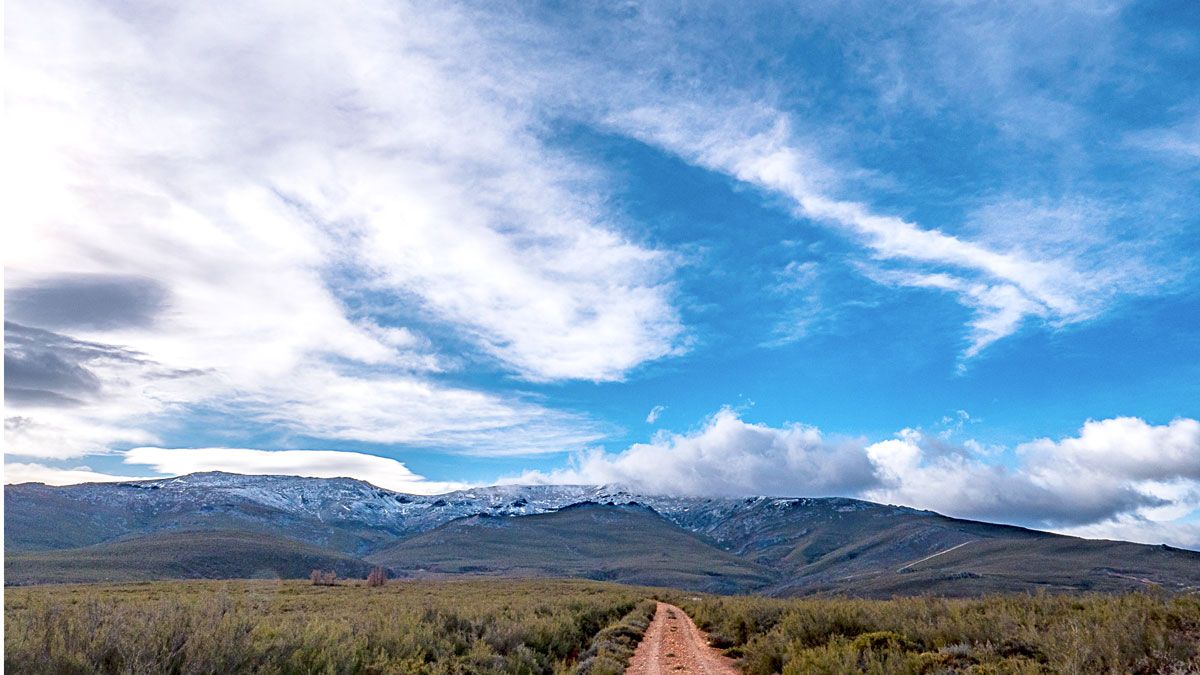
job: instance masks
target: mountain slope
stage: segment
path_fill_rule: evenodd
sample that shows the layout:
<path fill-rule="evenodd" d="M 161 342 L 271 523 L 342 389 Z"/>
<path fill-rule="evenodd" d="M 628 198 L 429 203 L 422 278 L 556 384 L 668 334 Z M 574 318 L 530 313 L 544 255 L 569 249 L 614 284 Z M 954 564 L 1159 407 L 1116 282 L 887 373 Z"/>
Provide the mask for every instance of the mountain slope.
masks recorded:
<path fill-rule="evenodd" d="M 287 538 L 331 555 L 375 559 L 401 542 L 457 520 L 477 516 L 476 522 L 508 522 L 520 530 L 551 537 L 554 527 L 539 525 L 538 514 L 551 514 L 578 502 L 637 504 L 654 509 L 654 520 L 632 519 L 623 537 L 647 543 L 639 528 L 662 535 L 664 526 L 706 546 L 681 559 L 697 561 L 701 550 L 717 565 L 733 559 L 751 567 L 728 588 L 750 588 L 750 577 L 764 572 L 775 579 L 758 591 L 778 595 L 835 593 L 882 596 L 898 593 L 974 594 L 999 590 L 1074 589 L 1121 590 L 1145 588 L 1148 581 L 1174 591 L 1200 587 L 1200 553 L 1155 546 L 1084 540 L 1014 527 L 950 518 L 926 511 L 842 498 L 707 498 L 640 495 L 606 486 L 500 486 L 465 490 L 437 496 L 416 496 L 391 492 L 357 480 L 203 473 L 168 479 L 59 487 L 31 484 L 5 486 L 5 555 L 76 548 L 150 535 L 207 531 L 232 531 Z M 587 548 L 597 561 L 589 566 L 567 548 L 546 546 L 537 564 L 529 565 L 520 546 L 494 550 L 483 566 L 493 574 L 504 566 L 522 573 L 588 575 L 611 573 L 634 579 L 633 557 L 616 547 Z M 473 563 L 442 558 L 432 545 L 418 557 L 397 558 L 395 562 L 419 570 L 432 562 L 469 568 Z M 506 530 L 457 524 L 458 545 L 475 536 L 481 543 Z M 695 571 L 703 571 L 709 563 L 695 562 Z M 646 561 L 647 574 L 657 571 Z"/>
<path fill-rule="evenodd" d="M 5 560 L 5 579 L 7 584 L 23 584 L 57 582 L 137 581 L 158 579 L 225 578 L 306 578 L 313 569 L 334 570 L 341 576 L 362 577 L 371 568 L 367 562 L 278 536 L 236 531 L 190 531 L 185 532 L 159 533 L 109 542 L 88 547 L 7 554 Z"/>
<path fill-rule="evenodd" d="M 1200 553 L 1115 541 L 1095 541 L 1052 535 L 1020 540 L 997 538 L 973 539 L 931 556 L 897 567 L 861 572 L 851 580 L 819 582 L 808 578 L 797 591 L 804 594 L 842 592 L 850 582 L 858 594 L 880 597 L 926 593 L 967 597 L 988 593 L 1031 590 L 1117 592 L 1162 588 L 1173 591 L 1200 591 Z M 787 594 L 787 587 L 773 589 Z"/>
<path fill-rule="evenodd" d="M 719 549 L 669 523 L 651 509 L 638 505 L 605 505 L 584 502 L 547 514 L 514 517 L 483 515 L 462 518 L 404 540 L 369 557 L 371 561 L 388 566 L 400 574 L 490 574 L 577 577 L 714 592 L 740 592 L 762 587 L 775 579 L 771 571 Z"/>
<path fill-rule="evenodd" d="M 5 549 L 27 551 L 86 546 L 119 537 L 166 531 L 195 530 L 237 530 L 270 534 L 286 532 L 290 538 L 350 554 L 362 553 L 407 532 L 404 508 L 413 498 L 352 479 L 310 479 L 280 476 L 244 476 L 220 473 L 202 473 L 170 479 L 53 487 L 35 483 L 5 486 Z"/>

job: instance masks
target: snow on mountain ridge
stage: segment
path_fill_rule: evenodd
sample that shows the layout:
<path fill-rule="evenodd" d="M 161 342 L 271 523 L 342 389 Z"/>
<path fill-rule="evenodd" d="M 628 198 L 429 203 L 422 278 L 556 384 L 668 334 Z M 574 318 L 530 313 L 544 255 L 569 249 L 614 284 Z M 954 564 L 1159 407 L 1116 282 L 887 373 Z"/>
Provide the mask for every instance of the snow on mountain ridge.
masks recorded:
<path fill-rule="evenodd" d="M 381 537 L 403 537 L 429 530 L 455 519 L 474 515 L 517 516 L 552 512 L 580 502 L 623 504 L 634 502 L 650 507 L 677 526 L 720 542 L 737 543 L 788 509 L 812 507 L 826 513 L 874 509 L 880 514 L 916 511 L 844 498 L 710 497 L 646 495 L 615 485 L 501 485 L 469 488 L 439 495 L 414 495 L 387 490 L 353 478 L 321 478 L 205 472 L 167 478 L 58 487 L 27 484 L 9 488 L 40 491 L 107 507 L 133 531 L 151 528 L 238 527 L 238 522 L 262 529 L 281 527 L 304 530 L 306 539 L 322 544 L 327 539 L 330 525 L 340 528 L 369 549 Z"/>

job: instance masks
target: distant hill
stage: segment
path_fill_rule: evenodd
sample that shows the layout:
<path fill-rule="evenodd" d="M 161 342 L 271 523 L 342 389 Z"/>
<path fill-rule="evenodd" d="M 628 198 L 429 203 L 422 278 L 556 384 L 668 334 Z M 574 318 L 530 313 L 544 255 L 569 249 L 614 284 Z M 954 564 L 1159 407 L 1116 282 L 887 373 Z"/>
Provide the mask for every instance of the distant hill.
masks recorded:
<path fill-rule="evenodd" d="M 30 551 L 87 546 L 116 538 L 162 531 L 197 530 L 230 530 L 276 534 L 353 555 L 363 554 L 412 531 L 404 509 L 417 498 L 377 488 L 365 482 L 349 479 L 314 479 L 279 476 L 245 476 L 212 471 L 170 479 L 114 483 L 96 483 L 58 487 L 32 483 L 5 486 L 5 551 Z"/>
<path fill-rule="evenodd" d="M 763 587 L 775 580 L 775 572 L 724 551 L 675 526 L 647 507 L 636 505 L 605 505 L 587 502 L 545 514 L 511 517 L 484 514 L 457 519 L 432 530 L 403 540 L 368 557 L 370 561 L 388 566 L 399 574 L 493 574 L 525 576 L 575 577 L 721 593 L 745 592 Z"/>
<path fill-rule="evenodd" d="M 67 582 L 114 582 L 162 579 L 265 578 L 306 578 L 313 569 L 334 570 L 342 577 L 361 578 L 369 571 L 370 565 L 354 558 L 282 537 L 259 533 L 222 531 L 194 531 L 190 532 L 162 532 L 80 548 L 5 554 L 5 582 L 12 584 Z"/>
<path fill-rule="evenodd" d="M 1074 591 L 1117 592 L 1158 587 L 1173 590 L 1200 590 L 1200 555 L 1194 552 L 1166 547 L 1156 547 L 1117 541 L 1093 541 L 1067 537 L 1050 536 L 1030 539 L 983 538 L 970 540 L 927 559 L 893 569 L 861 574 L 850 580 L 856 585 L 858 594 L 879 597 L 933 592 L 939 595 L 969 597 L 998 592 L 1044 590 L 1056 592 Z M 823 586 L 811 582 L 794 590 L 786 584 L 773 590 L 777 593 L 788 595 L 819 592 L 834 593 L 842 591 L 847 583 L 831 579 Z"/>
<path fill-rule="evenodd" d="M 364 571 L 371 561 L 383 562 L 401 574 L 503 574 L 572 576 L 776 595 L 843 594 L 884 597 L 896 594 L 974 595 L 993 591 L 1118 591 L 1159 587 L 1169 591 L 1200 590 L 1200 553 L 1166 547 L 1080 539 L 1009 526 L 950 518 L 932 512 L 842 498 L 707 498 L 640 495 L 606 486 L 496 486 L 425 497 L 395 493 L 357 480 L 203 473 L 168 479 L 55 487 L 38 484 L 5 485 L 5 552 L 8 583 L 203 576 L 246 577 L 271 569 L 281 576 L 305 576 L 315 566 Z"/>

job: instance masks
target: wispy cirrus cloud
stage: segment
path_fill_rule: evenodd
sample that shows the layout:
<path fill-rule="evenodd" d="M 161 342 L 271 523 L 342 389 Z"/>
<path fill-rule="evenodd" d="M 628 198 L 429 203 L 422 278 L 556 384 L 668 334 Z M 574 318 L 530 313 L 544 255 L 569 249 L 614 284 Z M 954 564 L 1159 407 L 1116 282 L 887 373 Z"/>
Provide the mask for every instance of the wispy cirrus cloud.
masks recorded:
<path fill-rule="evenodd" d="M 129 442 L 148 442 L 198 406 L 293 433 L 504 454 L 558 451 L 602 438 L 604 426 L 576 413 L 554 411 L 521 394 L 467 389 L 441 377 L 464 363 L 459 353 L 447 358 L 424 330 L 448 333 L 489 366 L 528 380 L 618 380 L 642 363 L 680 352 L 682 328 L 671 300 L 670 256 L 632 241 L 602 199 L 603 186 L 590 167 L 548 147 L 538 136 L 539 116 L 522 73 L 496 68 L 495 46 L 482 39 L 471 17 L 458 9 L 387 3 L 338 8 L 318 3 L 284 8 L 227 5 L 158 10 L 58 0 L 11 5 L 8 53 L 9 221 L 21 223 L 4 248 L 10 308 L 32 328 L 60 330 L 62 338 L 136 353 L 157 368 L 195 376 L 147 383 L 145 372 L 55 362 L 55 347 L 36 352 L 6 341 L 19 368 L 43 355 L 41 374 L 75 379 L 70 409 L 46 398 L 10 397 L 9 452 L 31 456 L 76 456 Z"/>
<path fill-rule="evenodd" d="M 1122 66 L 1121 2 L 1008 8 L 900 3 L 902 12 L 880 12 L 878 3 L 700 7 L 686 14 L 670 4 L 544 7 L 481 3 L 367 2 L 172 6 L 20 0 L 7 6 L 7 183 L 6 296 L 14 330 L 5 334 L 11 379 L 5 432 L 9 453 L 62 459 L 172 443 L 200 413 L 216 416 L 231 445 L 326 447 L 322 442 L 359 441 L 478 455 L 513 456 L 583 449 L 610 436 L 609 424 L 521 388 L 575 381 L 616 384 L 692 347 L 687 301 L 677 293 L 685 257 L 624 211 L 606 160 L 571 145 L 571 130 L 581 126 L 719 177 L 836 245 L 838 252 L 769 263 L 787 275 L 754 290 L 791 307 L 747 344 L 787 346 L 812 334 L 842 301 L 831 269 L 875 282 L 880 297 L 899 287 L 943 294 L 970 310 L 961 334 L 960 366 L 1029 324 L 1055 331 L 1103 316 L 1129 297 L 1169 289 L 1185 265 L 1162 262 L 1159 220 L 1178 225 L 1181 200 L 1153 212 L 1139 200 L 1152 180 L 1126 181 L 1135 167 L 1111 151 L 1135 146 L 1188 160 L 1189 118 L 1140 134 L 1117 128 L 1087 106 L 1117 83 L 1134 94 L 1162 87 Z M 912 477 L 979 476 L 1010 487 L 1057 518 L 1072 503 L 968 454 L 944 467 L 923 439 L 898 437 L 873 460 L 851 442 L 847 466 L 885 466 L 890 450 L 920 452 L 916 465 L 887 464 Z M 720 429 L 772 449 L 764 455 L 787 462 L 794 452 L 831 467 L 812 489 L 857 485 L 822 439 L 792 428 L 784 439 L 722 419 Z M 716 487 L 729 490 L 779 485 L 762 462 L 748 461 L 741 481 Z M 717 297 L 713 310 L 738 319 L 763 311 L 754 300 L 729 308 Z M 718 455 L 680 437 L 678 447 L 715 467 Z M 1143 487 L 1121 483 L 1115 494 L 1145 506 Z M 986 514 L 992 493 L 951 503 Z M 712 236 L 735 238 L 757 224 L 749 217 Z M 654 460 L 657 442 L 629 456 L 628 467 Z M 1186 175 L 1160 191 L 1194 194 Z M 729 276 L 742 274 L 741 259 L 720 261 Z"/>
<path fill-rule="evenodd" d="M 1178 115 L 1178 121 L 1163 127 L 1137 130 L 1127 133 L 1124 139 L 1126 145 L 1141 150 L 1162 155 L 1177 161 L 1194 163 L 1200 159 L 1200 111 L 1192 106 Z"/>
<path fill-rule="evenodd" d="M 859 267 L 871 278 L 885 284 L 934 289 L 949 293 L 975 312 L 963 358 L 973 358 L 994 342 L 1015 332 L 1023 321 L 1033 318 L 1058 326 L 1081 322 L 1099 315 L 1115 295 L 1153 288 L 1158 280 L 1148 278 L 1135 256 L 1121 257 L 1118 266 L 1099 256 L 1083 258 L 1074 251 L 1049 254 L 1044 250 L 1026 250 L 1018 246 L 998 246 L 925 227 L 903 218 L 879 213 L 867 203 L 834 197 L 834 188 L 826 184 L 831 170 L 794 138 L 788 116 L 767 106 L 756 105 L 734 110 L 713 110 L 689 105 L 679 109 L 652 107 L 612 115 L 610 122 L 627 133 L 680 154 L 691 162 L 787 197 L 799 217 L 826 224 L 861 242 L 871 254 Z M 1008 215 L 1019 221 L 1029 216 L 1015 211 Z"/>
<path fill-rule="evenodd" d="M 662 405 L 656 405 L 647 413 L 645 420 L 647 424 L 655 424 L 666 409 L 666 406 Z"/>
<path fill-rule="evenodd" d="M 740 11 L 701 7 L 684 22 L 666 6 L 647 4 L 600 23 L 581 20 L 569 27 L 533 12 L 488 14 L 498 23 L 529 39 L 532 53 L 556 64 L 549 74 L 526 62 L 554 92 L 570 91 L 570 114 L 761 190 L 770 202 L 787 204 L 800 221 L 819 223 L 862 248 L 853 265 L 884 285 L 924 288 L 946 294 L 972 311 L 959 365 L 1028 324 L 1056 331 L 1109 313 L 1123 298 L 1170 289 L 1182 270 L 1164 251 L 1179 221 L 1165 216 L 1152 189 L 1126 196 L 1119 233 L 1101 203 L 1114 189 L 1096 167 L 1129 163 L 1091 140 L 1098 134 L 1119 146 L 1124 129 L 1090 110 L 1095 91 L 1138 80 L 1124 61 L 1120 3 L 1087 3 L 1065 7 L 1034 5 L 1011 11 L 910 3 L 882 17 L 877 5 L 808 3 L 803 6 Z M 895 151 L 943 152 L 929 142 L 946 136 L 964 163 L 977 162 L 990 181 L 976 185 L 977 193 L 956 198 L 957 213 L 931 224 L 911 215 L 925 199 L 903 193 L 932 189 L 954 195 L 956 176 L 925 176 L 922 156 L 906 156 L 906 170 L 917 175 L 912 186 L 877 161 Z M 782 35 L 818 51 L 823 45 L 840 50 L 836 63 L 771 52 L 766 46 Z M 1019 167 L 1055 163 L 1061 173 L 1038 178 Z M 798 38 L 784 26 L 820 26 Z M 1132 244 L 1126 232 L 1135 219 L 1142 235 Z M 777 331 L 785 341 L 804 331 Z M 809 314 L 808 297 L 795 310 Z M 1086 54 L 1075 47 L 1086 38 Z"/>

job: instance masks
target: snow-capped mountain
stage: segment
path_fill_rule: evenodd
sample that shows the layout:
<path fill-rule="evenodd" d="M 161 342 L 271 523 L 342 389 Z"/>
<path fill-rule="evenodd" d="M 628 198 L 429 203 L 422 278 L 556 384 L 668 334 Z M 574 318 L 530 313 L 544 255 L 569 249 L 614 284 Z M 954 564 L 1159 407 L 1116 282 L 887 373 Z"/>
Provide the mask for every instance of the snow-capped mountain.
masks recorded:
<path fill-rule="evenodd" d="M 622 579 L 653 580 L 629 564 L 653 553 L 653 541 L 673 541 L 674 553 L 696 563 L 708 549 L 714 565 L 732 555 L 750 566 L 693 587 L 763 591 L 792 594 L 828 590 L 883 594 L 945 587 L 966 594 L 991 590 L 1047 588 L 1099 589 L 1137 587 L 1151 582 L 1174 588 L 1200 587 L 1200 553 L 1120 542 L 1095 542 L 1009 526 L 949 518 L 935 513 L 844 498 L 708 498 L 637 494 L 615 486 L 544 485 L 479 487 L 430 497 L 396 493 L 358 480 L 200 473 L 165 479 L 55 487 L 35 483 L 5 486 L 5 547 L 10 579 L 31 581 L 54 578 L 33 575 L 52 567 L 53 552 L 70 549 L 124 566 L 138 541 L 169 557 L 181 541 L 230 541 L 231 533 L 257 536 L 276 558 L 294 554 L 280 552 L 298 544 L 309 547 L 303 555 L 337 555 L 344 565 L 400 561 L 417 570 L 513 570 L 511 558 L 450 564 L 475 555 L 470 538 L 492 541 L 495 551 L 513 551 L 494 538 L 497 523 L 515 536 L 564 538 L 566 548 L 598 550 L 581 523 L 596 523 L 596 537 L 643 542 L 644 549 L 622 551 Z M 637 504 L 651 516 L 582 519 L 566 507 L 583 503 L 601 510 Z M 542 567 L 521 567 L 521 573 L 608 575 L 603 564 L 566 566 L 548 559 Z M 197 547 L 209 570 L 244 569 L 218 560 L 229 551 L 210 551 Z M 646 537 L 646 529 L 653 520 L 691 539 Z M 776 577 L 766 586 L 745 586 L 764 573 Z M 530 541 L 531 549 L 558 551 L 550 541 Z M 488 525 L 488 535 L 471 524 Z"/>
<path fill-rule="evenodd" d="M 805 506 L 841 513 L 863 510 L 913 514 L 922 512 L 849 499 L 697 498 L 639 494 L 614 486 L 558 485 L 509 485 L 473 488 L 440 495 L 424 496 L 393 492 L 352 478 L 308 478 L 288 476 L 254 476 L 208 471 L 167 479 L 54 487 L 34 483 L 6 487 L 11 517 L 19 518 L 49 501 L 59 504 L 75 503 L 70 512 L 93 512 L 93 521 L 122 530 L 121 535 L 154 530 L 194 529 L 207 520 L 215 527 L 234 524 L 222 520 L 272 527 L 305 525 L 352 531 L 367 530 L 395 538 L 426 531 L 457 518 L 480 514 L 518 516 L 545 513 L 581 502 L 618 503 L 636 502 L 650 507 L 683 529 L 705 535 L 719 542 L 734 541 L 780 510 Z M 327 546 L 331 538 L 319 528 L 303 527 L 291 536 Z M 10 548 L 46 548 L 14 531 L 10 533 Z M 366 537 L 356 552 L 368 551 L 375 537 Z M 90 544 L 110 538 L 99 532 Z M 319 530 L 305 537 L 309 529 Z"/>

